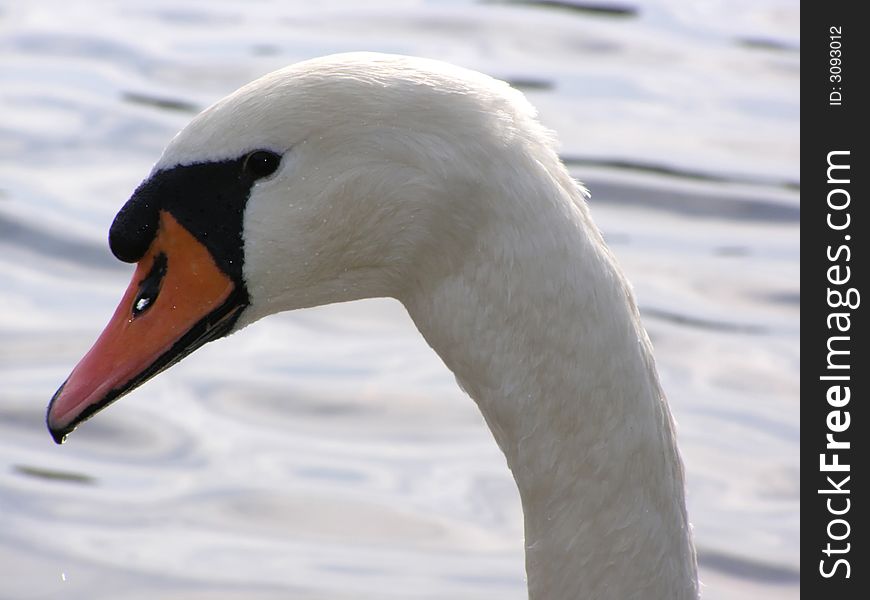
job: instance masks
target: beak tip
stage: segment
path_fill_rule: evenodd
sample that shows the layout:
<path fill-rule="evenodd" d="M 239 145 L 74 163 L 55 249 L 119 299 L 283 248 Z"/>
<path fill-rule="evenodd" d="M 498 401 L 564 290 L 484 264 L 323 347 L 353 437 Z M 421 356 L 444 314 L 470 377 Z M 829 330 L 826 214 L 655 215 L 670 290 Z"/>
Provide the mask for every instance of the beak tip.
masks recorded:
<path fill-rule="evenodd" d="M 49 427 L 49 431 L 55 443 L 61 446 L 66 440 L 69 432 L 63 428 L 56 429 Z"/>
<path fill-rule="evenodd" d="M 68 424 L 64 426 L 61 426 L 54 422 L 54 416 L 51 412 L 56 400 L 60 395 L 66 385 L 65 381 L 55 393 L 49 404 L 46 416 L 46 425 L 55 443 L 59 445 L 63 444 L 65 442 L 68 435 L 74 428 L 74 424 Z"/>

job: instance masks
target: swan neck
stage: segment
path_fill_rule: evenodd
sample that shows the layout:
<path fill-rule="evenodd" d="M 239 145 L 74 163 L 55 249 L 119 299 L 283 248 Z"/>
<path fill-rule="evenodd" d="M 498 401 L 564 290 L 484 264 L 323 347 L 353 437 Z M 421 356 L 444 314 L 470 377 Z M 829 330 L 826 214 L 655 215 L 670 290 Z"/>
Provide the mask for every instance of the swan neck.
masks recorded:
<path fill-rule="evenodd" d="M 578 187 L 573 193 L 563 187 L 552 192 L 564 202 L 537 203 L 536 214 L 520 213 L 511 221 L 510 203 L 501 209 L 502 219 L 487 222 L 461 256 L 438 255 L 451 266 L 428 270 L 438 276 L 421 277 L 416 289 L 402 299 L 422 334 L 480 408 L 517 481 L 525 517 L 526 562 L 530 599 L 607 598 L 697 598 L 695 557 L 686 516 L 682 467 L 675 443 L 672 419 L 658 383 L 648 338 L 641 325 L 631 291 L 589 218 Z"/>

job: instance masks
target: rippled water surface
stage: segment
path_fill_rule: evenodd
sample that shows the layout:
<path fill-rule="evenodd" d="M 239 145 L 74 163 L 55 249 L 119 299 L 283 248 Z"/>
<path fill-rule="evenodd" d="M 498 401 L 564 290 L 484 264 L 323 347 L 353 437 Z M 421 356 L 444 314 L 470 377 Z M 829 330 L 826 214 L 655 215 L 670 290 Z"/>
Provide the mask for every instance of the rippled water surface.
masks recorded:
<path fill-rule="evenodd" d="M 53 445 L 42 423 L 47 400 L 100 331 L 130 277 L 130 267 L 112 259 L 104 239 L 111 219 L 170 139 L 198 110 L 255 77 L 291 62 L 331 52 L 365 49 L 438 57 L 509 80 L 525 91 L 558 136 L 571 171 L 592 189 L 594 215 L 635 286 L 679 428 L 706 598 L 798 598 L 799 136 L 799 9 L 797 1 L 601 2 L 605 10 L 579 10 L 580 3 L 379 0 L 375 2 L 22 2 L 0 1 L 0 598 L 154 598 L 265 599 L 422 598 L 517 599 L 524 597 L 521 511 L 518 496 L 502 457 L 478 413 L 395 301 L 375 300 L 276 316 L 203 349 L 81 428 L 63 448 Z"/>

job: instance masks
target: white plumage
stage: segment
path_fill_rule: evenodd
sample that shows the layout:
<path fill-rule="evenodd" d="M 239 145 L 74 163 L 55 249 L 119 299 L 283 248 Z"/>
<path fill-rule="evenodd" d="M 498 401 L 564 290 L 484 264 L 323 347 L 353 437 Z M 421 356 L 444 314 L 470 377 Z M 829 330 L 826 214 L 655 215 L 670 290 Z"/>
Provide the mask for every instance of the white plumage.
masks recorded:
<path fill-rule="evenodd" d="M 650 346 L 629 287 L 588 213 L 584 189 L 571 178 L 553 150 L 552 136 L 536 122 L 535 111 L 520 93 L 489 77 L 434 61 L 376 54 L 345 54 L 304 62 L 262 77 L 206 110 L 172 141 L 154 170 L 185 164 L 228 159 L 262 147 L 284 155 L 278 172 L 254 186 L 244 214 L 244 276 L 251 302 L 236 328 L 278 311 L 369 297 L 393 296 L 403 303 L 422 334 L 480 408 L 517 481 L 524 510 L 529 594 L 534 600 L 603 599 L 684 599 L 698 597 L 695 556 L 685 510 L 683 474 L 669 411 L 659 385 Z"/>

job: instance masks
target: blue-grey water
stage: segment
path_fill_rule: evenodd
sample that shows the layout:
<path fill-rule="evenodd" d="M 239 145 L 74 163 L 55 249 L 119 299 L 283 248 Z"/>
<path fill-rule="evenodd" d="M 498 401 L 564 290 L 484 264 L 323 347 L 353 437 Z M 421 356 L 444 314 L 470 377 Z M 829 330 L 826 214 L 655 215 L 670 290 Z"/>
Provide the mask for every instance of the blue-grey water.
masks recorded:
<path fill-rule="evenodd" d="M 172 137 L 199 109 L 269 70 L 315 55 L 363 49 L 440 58 L 515 82 L 539 109 L 542 121 L 557 132 L 572 172 L 592 189 L 592 212 L 635 286 L 675 417 L 688 474 L 689 506 L 700 556 L 705 599 L 799 597 L 799 37 L 799 4 L 795 0 L 601 1 L 605 11 L 578 10 L 581 3 L 378 0 L 371 2 L 2 1 L 0 5 L 0 599 L 444 599 L 521 599 L 524 595 L 521 509 L 508 469 L 480 416 L 395 301 L 376 300 L 279 315 L 201 350 L 80 428 L 63 447 L 53 445 L 42 420 L 50 396 L 99 333 L 129 280 L 131 268 L 112 259 L 105 240 L 111 219 Z"/>

